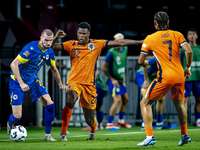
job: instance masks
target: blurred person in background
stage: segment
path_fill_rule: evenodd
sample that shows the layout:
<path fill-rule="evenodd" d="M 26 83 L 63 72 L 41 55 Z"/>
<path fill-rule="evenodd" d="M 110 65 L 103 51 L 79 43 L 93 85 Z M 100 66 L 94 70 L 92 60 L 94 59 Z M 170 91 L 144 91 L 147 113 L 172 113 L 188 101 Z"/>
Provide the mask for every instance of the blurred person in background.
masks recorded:
<path fill-rule="evenodd" d="M 187 38 L 190 46 L 193 52 L 193 61 L 191 65 L 191 77 L 185 81 L 185 94 L 184 105 L 186 109 L 187 110 L 189 98 L 191 96 L 191 92 L 193 92 L 193 94 L 195 97 L 196 102 L 195 105 L 195 112 L 196 126 L 199 127 L 200 127 L 200 44 L 199 46 L 196 42 L 198 38 L 198 32 L 195 28 L 191 28 L 187 30 Z M 186 61 L 186 54 L 184 50 L 182 48 L 181 51 L 181 57 L 183 68 L 184 70 L 187 66 Z"/>
<path fill-rule="evenodd" d="M 106 129 L 109 129 L 114 128 L 119 129 L 118 125 L 119 126 L 122 126 L 127 128 L 131 128 L 131 125 L 126 123 L 124 119 L 125 112 L 128 101 L 128 97 L 127 90 L 125 84 L 125 69 L 127 61 L 128 47 L 126 46 L 118 46 L 120 47 L 116 47 L 109 49 L 107 53 L 104 61 L 102 66 L 102 70 L 108 78 L 107 84 L 108 83 L 109 90 L 114 101 L 110 109 L 109 113 L 108 122 L 106 125 Z M 119 118 L 116 127 L 113 123 L 114 117 L 118 109 L 119 107 Z M 124 35 L 120 33 L 118 33 L 114 35 L 114 40 L 124 39 Z"/>

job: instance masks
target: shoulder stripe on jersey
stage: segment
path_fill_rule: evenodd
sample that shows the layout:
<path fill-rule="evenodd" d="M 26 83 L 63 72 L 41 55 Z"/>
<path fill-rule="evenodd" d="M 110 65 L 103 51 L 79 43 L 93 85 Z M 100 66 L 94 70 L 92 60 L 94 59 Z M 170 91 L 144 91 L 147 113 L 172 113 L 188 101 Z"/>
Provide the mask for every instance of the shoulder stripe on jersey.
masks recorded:
<path fill-rule="evenodd" d="M 140 52 L 146 55 L 148 55 L 148 53 L 144 51 L 141 50 Z"/>
<path fill-rule="evenodd" d="M 181 47 L 188 42 L 186 41 L 182 42 L 180 45 Z"/>
<path fill-rule="evenodd" d="M 17 58 L 19 59 L 22 64 L 28 62 L 29 60 L 30 59 L 26 59 L 22 57 L 18 54 Z"/>

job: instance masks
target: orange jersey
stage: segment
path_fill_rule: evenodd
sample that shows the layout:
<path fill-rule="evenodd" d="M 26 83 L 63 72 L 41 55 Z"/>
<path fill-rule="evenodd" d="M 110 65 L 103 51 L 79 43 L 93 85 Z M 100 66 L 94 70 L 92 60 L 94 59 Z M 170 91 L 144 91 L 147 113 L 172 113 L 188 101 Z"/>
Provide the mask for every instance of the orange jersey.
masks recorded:
<path fill-rule="evenodd" d="M 62 43 L 63 45 L 63 49 L 67 51 L 70 56 L 71 64 L 71 70 L 68 78 L 68 82 L 66 83 L 72 82 L 87 85 L 95 85 L 95 73 L 97 66 L 97 61 L 102 49 L 105 47 L 108 41 L 106 40 L 96 40 L 90 39 L 89 43 L 88 43 L 84 45 L 79 44 L 78 41 L 73 40 Z"/>
<path fill-rule="evenodd" d="M 180 46 L 182 46 L 186 43 L 187 43 L 184 37 L 180 32 L 169 30 L 161 30 L 147 36 L 144 41 L 141 49 L 141 53 L 143 53 L 147 55 L 149 51 L 153 51 L 152 52 L 155 57 L 157 61 L 158 72 L 157 75 L 157 81 L 159 82 L 172 83 L 180 83 L 185 81 L 183 68 L 181 64 L 180 57 Z"/>

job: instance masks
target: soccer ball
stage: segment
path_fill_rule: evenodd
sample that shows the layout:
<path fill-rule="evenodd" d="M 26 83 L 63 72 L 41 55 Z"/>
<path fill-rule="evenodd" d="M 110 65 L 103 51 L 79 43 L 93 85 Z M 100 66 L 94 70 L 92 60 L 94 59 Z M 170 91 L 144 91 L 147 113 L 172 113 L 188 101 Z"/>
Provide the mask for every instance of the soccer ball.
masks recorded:
<path fill-rule="evenodd" d="M 27 136 L 27 132 L 25 128 L 23 126 L 19 125 L 17 126 L 16 126 L 11 130 L 10 139 L 11 139 L 17 142 L 21 142 L 25 140 Z"/>

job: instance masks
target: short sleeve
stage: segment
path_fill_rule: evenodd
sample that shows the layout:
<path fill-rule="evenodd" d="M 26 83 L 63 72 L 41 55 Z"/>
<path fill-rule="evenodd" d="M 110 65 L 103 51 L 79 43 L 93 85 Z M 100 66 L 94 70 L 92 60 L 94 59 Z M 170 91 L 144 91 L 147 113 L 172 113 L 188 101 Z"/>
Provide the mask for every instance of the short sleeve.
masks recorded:
<path fill-rule="evenodd" d="M 63 50 L 67 51 L 69 53 L 70 52 L 70 48 L 73 42 L 74 41 L 67 41 L 62 43 Z"/>
<path fill-rule="evenodd" d="M 185 38 L 184 38 L 183 34 L 182 34 L 178 32 L 179 34 L 179 39 L 181 48 L 184 44 L 188 43 L 187 42 Z"/>
<path fill-rule="evenodd" d="M 104 61 L 108 63 L 110 63 L 113 57 L 113 55 L 111 51 L 108 51 L 107 53 Z"/>
<path fill-rule="evenodd" d="M 101 50 L 102 49 L 107 46 L 107 45 L 109 41 L 107 40 L 98 40 L 98 42 L 101 46 Z"/>
<path fill-rule="evenodd" d="M 147 36 L 144 41 L 141 48 L 141 53 L 146 54 L 144 55 L 148 55 L 149 50 L 151 50 L 150 45 L 151 41 L 150 43 L 150 40 L 149 36 Z"/>
<path fill-rule="evenodd" d="M 30 43 L 26 45 L 25 45 L 22 50 L 18 55 L 17 57 L 20 61 L 22 64 L 28 62 L 31 58 L 32 55 L 31 55 L 34 48 L 34 45 L 33 47 Z"/>

